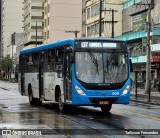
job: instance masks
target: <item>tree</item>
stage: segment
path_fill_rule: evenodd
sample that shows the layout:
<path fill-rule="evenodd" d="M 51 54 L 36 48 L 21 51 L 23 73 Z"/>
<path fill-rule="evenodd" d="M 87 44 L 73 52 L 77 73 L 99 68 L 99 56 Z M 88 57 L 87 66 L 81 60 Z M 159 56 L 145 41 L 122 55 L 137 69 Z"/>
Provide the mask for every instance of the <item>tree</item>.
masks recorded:
<path fill-rule="evenodd" d="M 5 72 L 8 78 L 12 77 L 10 75 L 10 73 L 12 65 L 12 60 L 8 54 L 7 56 L 3 58 L 0 62 L 0 70 Z"/>

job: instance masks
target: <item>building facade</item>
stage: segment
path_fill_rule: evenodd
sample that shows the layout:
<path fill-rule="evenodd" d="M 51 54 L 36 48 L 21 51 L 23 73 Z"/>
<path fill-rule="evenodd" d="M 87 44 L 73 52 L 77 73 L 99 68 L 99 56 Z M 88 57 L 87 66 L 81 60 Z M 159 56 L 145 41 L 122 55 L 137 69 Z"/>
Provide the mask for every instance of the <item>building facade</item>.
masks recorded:
<path fill-rule="evenodd" d="M 11 73 L 11 76 L 14 77 L 15 77 L 15 73 L 18 73 L 19 55 L 20 49 L 21 50 L 22 50 L 24 46 L 23 43 L 23 38 L 24 38 L 22 33 L 17 33 L 13 32 L 15 33 L 11 34 L 11 44 L 7 46 L 7 56 L 8 54 L 12 61 L 11 71 L 10 69 Z M 20 46 L 21 44 L 21 48 Z M 19 51 L 17 51 L 18 49 Z"/>
<path fill-rule="evenodd" d="M 23 5 L 23 12 L 24 10 L 23 19 L 24 19 L 23 24 L 24 43 L 25 48 L 28 48 L 35 47 L 42 44 L 43 42 L 44 37 L 43 33 L 44 27 L 44 4 L 45 0 L 24 0 Z"/>
<path fill-rule="evenodd" d="M 82 11 L 82 1 L 80 0 L 46 0 L 45 3 L 45 8 L 44 13 L 45 11 L 44 22 L 44 43 L 48 43 L 59 40 L 68 38 L 81 37 L 81 29 Z"/>
<path fill-rule="evenodd" d="M 2 32 L 2 1 L 0 1 L 0 32 Z M 3 56 L 1 55 L 3 55 L 2 50 L 2 38 L 1 40 L 2 36 L 2 33 L 0 33 L 0 61 L 1 61 Z"/>
<path fill-rule="evenodd" d="M 146 66 L 147 58 L 146 54 L 147 34 L 147 27 L 146 23 L 148 22 L 148 8 L 149 10 L 148 4 L 152 5 L 151 6 L 151 18 L 150 22 L 151 26 L 151 34 L 150 32 L 151 38 L 150 42 L 151 48 L 151 77 L 152 81 L 155 78 L 159 78 L 160 74 L 160 52 L 159 54 L 160 48 L 160 10 L 159 12 L 160 5 L 159 0 L 127 0 L 122 3 L 122 35 L 116 38 L 121 39 L 122 39 L 127 41 L 129 50 L 133 65 L 133 69 L 134 73 L 132 75 L 134 81 L 135 73 L 136 72 L 138 73 L 138 77 L 139 81 L 140 79 L 144 81 L 145 83 L 146 73 Z"/>
<path fill-rule="evenodd" d="M 100 28 L 102 33 L 101 34 L 102 36 L 106 36 L 108 38 L 115 37 L 113 36 L 118 36 L 122 34 L 121 23 L 122 25 L 122 12 L 121 5 L 122 1 L 120 0 L 101 0 L 101 5 L 102 7 L 101 12 L 100 10 L 100 0 L 85 0 L 87 1 L 83 1 L 83 11 L 85 10 L 86 11 L 81 13 L 86 16 L 85 20 L 84 18 L 82 24 L 84 25 L 85 22 L 85 27 L 86 27 L 84 32 L 86 32 L 87 33 L 83 36 L 90 37 L 96 37 L 100 35 L 99 32 L 100 32 L 99 29 Z M 101 28 L 100 26 L 99 23 L 101 21 Z M 101 20 L 100 19 L 100 13 L 101 13 Z M 83 29 L 83 26 L 82 27 Z"/>
<path fill-rule="evenodd" d="M 0 45 L 0 55 L 4 57 L 7 55 L 7 48 L 10 44 L 11 46 L 11 34 L 12 34 L 16 31 L 18 33 L 22 33 L 22 28 L 23 24 L 22 22 L 23 18 L 22 14 L 23 0 L 1 0 L 1 18 L 1 28 L 0 32 L 1 36 Z"/>

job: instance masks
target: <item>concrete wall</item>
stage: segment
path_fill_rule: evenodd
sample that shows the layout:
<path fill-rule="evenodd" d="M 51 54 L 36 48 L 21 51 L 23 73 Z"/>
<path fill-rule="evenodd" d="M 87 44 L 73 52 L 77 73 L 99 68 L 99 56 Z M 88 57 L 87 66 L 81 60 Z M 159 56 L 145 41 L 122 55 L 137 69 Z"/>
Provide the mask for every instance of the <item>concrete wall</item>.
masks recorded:
<path fill-rule="evenodd" d="M 77 30 L 81 32 L 79 34 L 78 32 L 78 37 L 81 37 L 81 33 L 82 15 L 82 1 L 80 0 L 51 0 L 50 3 L 49 23 L 49 41 L 47 42 L 50 42 L 63 39 L 69 38 L 73 37 L 72 38 L 76 37 L 74 33 L 67 33 L 64 31 L 73 31 Z"/>

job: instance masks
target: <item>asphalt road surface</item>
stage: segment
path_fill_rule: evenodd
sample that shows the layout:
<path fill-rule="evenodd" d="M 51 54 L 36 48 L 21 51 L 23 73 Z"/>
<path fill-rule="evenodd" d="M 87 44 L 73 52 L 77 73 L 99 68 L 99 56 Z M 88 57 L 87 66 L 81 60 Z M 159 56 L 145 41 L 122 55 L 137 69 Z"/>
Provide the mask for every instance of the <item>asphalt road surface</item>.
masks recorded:
<path fill-rule="evenodd" d="M 28 97 L 19 95 L 17 83 L 4 82 L 0 81 L 0 121 L 1 137 L 9 138 L 12 137 L 16 138 L 35 137 L 46 138 L 50 137 L 65 138 L 98 138 L 133 138 L 160 138 L 160 106 L 147 104 L 137 103 L 132 102 L 128 105 L 113 105 L 111 112 L 108 114 L 103 114 L 99 108 L 89 107 L 91 106 L 83 107 L 75 107 L 67 106 L 68 110 L 64 113 L 58 112 L 58 105 L 54 103 L 50 102 L 45 102 L 40 106 L 30 106 L 28 101 Z"/>

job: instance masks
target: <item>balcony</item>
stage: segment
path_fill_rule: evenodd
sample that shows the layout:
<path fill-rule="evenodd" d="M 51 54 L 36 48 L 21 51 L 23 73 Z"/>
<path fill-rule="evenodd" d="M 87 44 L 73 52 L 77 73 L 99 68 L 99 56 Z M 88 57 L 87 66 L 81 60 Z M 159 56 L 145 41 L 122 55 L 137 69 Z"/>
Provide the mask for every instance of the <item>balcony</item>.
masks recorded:
<path fill-rule="evenodd" d="M 31 16 L 31 19 L 44 19 L 44 17 L 42 16 Z"/>

